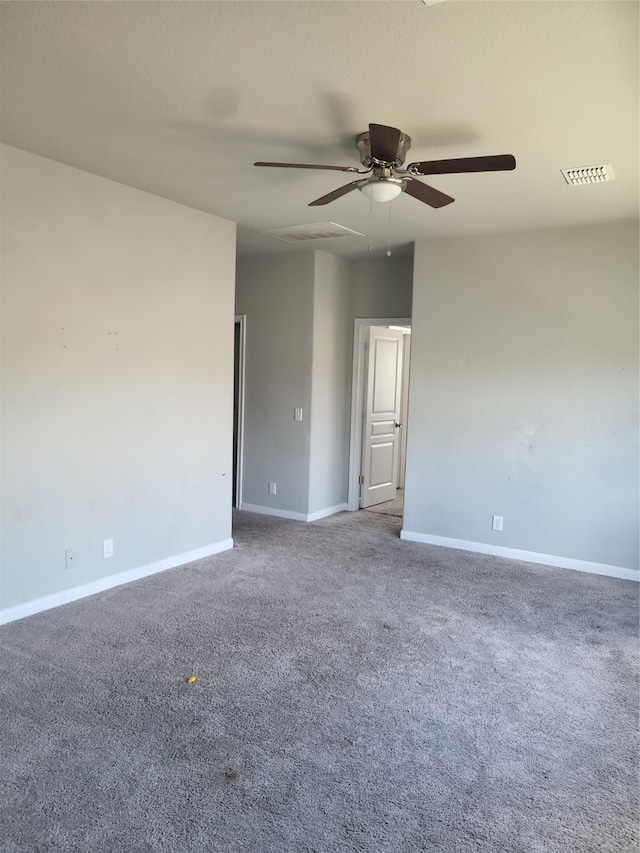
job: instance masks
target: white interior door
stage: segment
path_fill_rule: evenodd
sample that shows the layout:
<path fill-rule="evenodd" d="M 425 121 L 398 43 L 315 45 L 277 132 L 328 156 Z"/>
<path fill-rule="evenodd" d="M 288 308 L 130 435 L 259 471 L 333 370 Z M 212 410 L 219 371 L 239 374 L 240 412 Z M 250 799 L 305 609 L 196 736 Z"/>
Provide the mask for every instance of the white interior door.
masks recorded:
<path fill-rule="evenodd" d="M 382 327 L 370 326 L 367 345 L 368 361 L 366 375 L 365 404 L 363 438 L 361 508 L 364 508 L 393 499 L 396 495 L 398 470 L 398 450 L 399 420 L 402 390 L 403 332 Z"/>

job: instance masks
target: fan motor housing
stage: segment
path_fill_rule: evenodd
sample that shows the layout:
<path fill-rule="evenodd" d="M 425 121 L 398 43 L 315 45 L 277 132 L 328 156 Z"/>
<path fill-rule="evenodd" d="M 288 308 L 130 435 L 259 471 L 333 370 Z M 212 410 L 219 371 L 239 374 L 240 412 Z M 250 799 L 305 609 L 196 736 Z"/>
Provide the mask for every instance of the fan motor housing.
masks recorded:
<path fill-rule="evenodd" d="M 369 169 L 373 162 L 371 155 L 369 130 L 356 137 L 356 146 L 359 152 L 362 165 Z M 397 155 L 392 165 L 396 167 L 402 166 L 405 161 L 406 155 L 411 146 L 411 137 L 404 133 L 401 133 L 397 151 Z"/>

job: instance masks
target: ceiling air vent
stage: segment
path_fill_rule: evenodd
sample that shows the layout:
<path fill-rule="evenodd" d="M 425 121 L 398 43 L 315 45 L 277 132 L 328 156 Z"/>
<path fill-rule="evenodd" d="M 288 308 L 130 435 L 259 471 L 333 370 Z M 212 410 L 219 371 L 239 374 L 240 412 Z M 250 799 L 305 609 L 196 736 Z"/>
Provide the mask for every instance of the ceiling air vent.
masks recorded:
<path fill-rule="evenodd" d="M 253 232 L 285 242 L 293 242 L 350 236 L 364 236 L 364 234 L 332 222 L 323 222 L 299 225 L 279 227 L 262 230 L 257 230 Z"/>
<path fill-rule="evenodd" d="M 600 165 L 561 170 L 566 182 L 570 185 L 591 184 L 606 181 L 615 180 L 615 178 L 611 164 Z"/>

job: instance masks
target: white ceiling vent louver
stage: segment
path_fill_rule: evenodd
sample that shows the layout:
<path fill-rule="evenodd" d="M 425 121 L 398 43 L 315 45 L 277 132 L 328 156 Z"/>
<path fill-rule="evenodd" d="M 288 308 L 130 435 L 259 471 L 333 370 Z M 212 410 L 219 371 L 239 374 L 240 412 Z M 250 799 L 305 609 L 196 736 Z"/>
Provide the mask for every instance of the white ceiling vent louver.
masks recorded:
<path fill-rule="evenodd" d="M 615 176 L 611 164 L 600 165 L 561 170 L 566 182 L 570 185 L 574 186 L 582 184 L 590 184 L 608 181 L 615 180 Z"/>
<path fill-rule="evenodd" d="M 364 236 L 364 234 L 332 222 L 322 222 L 298 225 L 278 227 L 264 230 L 255 230 L 256 233 L 285 242 L 290 242 L 351 236 Z"/>

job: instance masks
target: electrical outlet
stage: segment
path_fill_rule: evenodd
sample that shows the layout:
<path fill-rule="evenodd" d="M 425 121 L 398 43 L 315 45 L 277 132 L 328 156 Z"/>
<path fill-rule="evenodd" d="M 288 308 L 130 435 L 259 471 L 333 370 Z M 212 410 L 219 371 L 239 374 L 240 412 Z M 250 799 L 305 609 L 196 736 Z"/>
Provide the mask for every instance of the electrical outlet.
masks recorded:
<path fill-rule="evenodd" d="M 104 559 L 108 558 L 113 557 L 114 553 L 114 544 L 113 539 L 104 540 Z"/>
<path fill-rule="evenodd" d="M 501 516 L 494 515 L 492 519 L 492 531 L 503 532 L 503 517 Z"/>
<path fill-rule="evenodd" d="M 276 495 L 277 491 L 277 486 L 275 482 L 269 482 L 268 485 L 268 494 L 271 495 Z"/>
<path fill-rule="evenodd" d="M 76 567 L 78 563 L 78 556 L 77 549 L 73 548 L 65 549 L 65 569 L 71 569 Z"/>
<path fill-rule="evenodd" d="M 303 409 L 301 408 L 295 408 L 294 411 L 294 420 L 297 421 L 301 422 L 303 419 Z"/>

